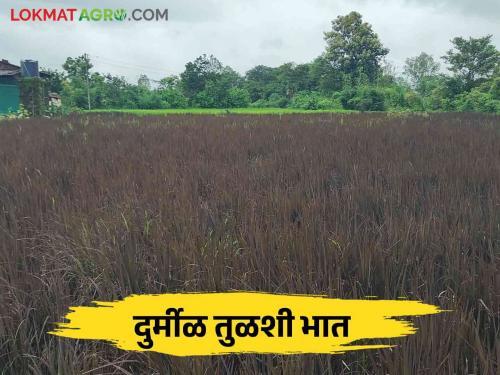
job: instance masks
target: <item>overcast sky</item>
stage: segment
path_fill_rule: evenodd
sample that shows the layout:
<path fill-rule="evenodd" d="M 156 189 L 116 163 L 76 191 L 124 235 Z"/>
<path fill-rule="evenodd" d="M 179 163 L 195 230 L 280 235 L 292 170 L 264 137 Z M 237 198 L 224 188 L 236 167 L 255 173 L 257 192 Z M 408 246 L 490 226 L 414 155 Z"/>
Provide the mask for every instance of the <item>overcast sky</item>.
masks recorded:
<path fill-rule="evenodd" d="M 309 62 L 324 51 L 323 32 L 330 29 L 332 20 L 353 10 L 359 11 L 379 35 L 384 45 L 390 49 L 388 60 L 400 68 L 406 58 L 424 51 L 439 57 L 450 47 L 450 39 L 456 36 L 475 37 L 493 34 L 495 45 L 500 46 L 500 0 L 198 0 L 145 0 L 141 1 L 121 0 L 105 0 L 73 1 L 69 0 L 31 1 L 0 0 L 0 57 L 16 62 L 22 59 L 36 59 L 42 67 L 59 68 L 67 56 L 77 56 L 86 52 L 91 55 L 96 70 L 125 76 L 133 82 L 142 72 L 154 79 L 182 72 L 185 63 L 204 53 L 213 54 L 225 64 L 242 73 L 259 64 L 274 66 L 291 61 L 299 63 Z M 13 23 L 9 21 L 10 8 L 20 9 L 22 7 L 124 8 L 130 11 L 136 8 L 169 8 L 169 22 L 127 22 Z"/>

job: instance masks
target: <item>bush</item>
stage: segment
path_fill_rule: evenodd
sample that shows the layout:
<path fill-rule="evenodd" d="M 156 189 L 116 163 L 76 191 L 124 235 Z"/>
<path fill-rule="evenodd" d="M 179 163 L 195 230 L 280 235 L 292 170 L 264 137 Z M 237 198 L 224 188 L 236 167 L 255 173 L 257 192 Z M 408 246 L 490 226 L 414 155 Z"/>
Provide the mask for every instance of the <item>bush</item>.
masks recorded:
<path fill-rule="evenodd" d="M 275 93 L 271 94 L 267 101 L 268 103 L 268 107 L 275 108 L 275 107 L 284 108 L 288 106 L 289 102 L 289 100 L 285 97 L 279 94 Z"/>
<path fill-rule="evenodd" d="M 341 110 L 342 106 L 339 100 L 333 97 L 323 97 L 323 96 L 319 98 L 319 109 L 334 109 Z"/>
<path fill-rule="evenodd" d="M 386 107 L 385 102 L 384 93 L 378 88 L 367 86 L 362 86 L 357 88 L 348 88 L 342 91 L 340 98 L 343 107 L 350 110 L 369 111 L 384 111 Z"/>
<path fill-rule="evenodd" d="M 202 108 L 212 108 L 216 107 L 216 104 L 213 96 L 208 93 L 207 90 L 202 90 L 196 94 L 194 101 L 194 104 Z"/>
<path fill-rule="evenodd" d="M 166 89 L 161 91 L 162 104 L 162 108 L 187 108 L 189 103 L 188 104 L 188 100 L 180 90 L 174 89 Z"/>
<path fill-rule="evenodd" d="M 287 107 L 289 103 L 288 99 L 276 93 L 272 93 L 267 100 L 265 99 L 260 99 L 250 104 L 252 105 L 249 106 L 256 108 L 283 108 Z"/>
<path fill-rule="evenodd" d="M 289 107 L 303 109 L 307 110 L 330 109 L 341 109 L 342 107 L 339 101 L 332 98 L 323 96 L 318 92 L 314 91 L 312 92 L 302 91 L 297 94 L 293 97 Z"/>
<path fill-rule="evenodd" d="M 157 92 L 153 91 L 146 91 L 140 95 L 138 99 L 138 108 L 141 109 L 156 109 L 161 108 L 162 104 L 162 101 L 160 96 Z"/>
<path fill-rule="evenodd" d="M 456 106 L 459 111 L 470 112 L 483 112 L 500 113 L 500 100 L 495 100 L 490 93 L 481 92 L 479 89 L 475 89 L 468 93 L 465 93 L 459 96 L 456 102 Z"/>
<path fill-rule="evenodd" d="M 315 110 L 319 108 L 320 95 L 316 92 L 307 92 L 303 91 L 298 93 L 293 97 L 289 107 L 309 110 Z"/>
<path fill-rule="evenodd" d="M 405 93 L 405 100 L 407 104 L 409 109 L 412 111 L 425 111 L 425 107 L 423 98 L 418 94 L 417 93 L 412 91 L 409 91 Z"/>
<path fill-rule="evenodd" d="M 386 107 L 391 110 L 398 111 L 405 110 L 409 109 L 409 105 L 407 101 L 405 88 L 401 86 L 394 85 L 389 87 L 388 87 L 383 90 L 383 94 Z"/>
<path fill-rule="evenodd" d="M 490 88 L 489 92 L 493 100 L 500 100 L 500 77 L 496 77 L 493 81 Z"/>
<path fill-rule="evenodd" d="M 0 120 L 3 119 L 25 119 L 30 117 L 30 113 L 21 103 L 18 110 L 16 111 L 10 111 L 6 114 L 0 114 Z"/>
<path fill-rule="evenodd" d="M 229 106 L 233 108 L 243 108 L 248 107 L 248 106 L 250 102 L 250 96 L 247 90 L 245 89 L 234 87 L 229 90 Z"/>

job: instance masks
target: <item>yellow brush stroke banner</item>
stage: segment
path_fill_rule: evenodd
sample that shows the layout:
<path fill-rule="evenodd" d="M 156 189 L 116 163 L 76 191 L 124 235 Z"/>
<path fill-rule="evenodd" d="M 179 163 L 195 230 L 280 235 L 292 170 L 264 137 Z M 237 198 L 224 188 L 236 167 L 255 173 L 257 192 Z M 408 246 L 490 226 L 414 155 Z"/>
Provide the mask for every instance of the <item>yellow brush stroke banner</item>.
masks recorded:
<path fill-rule="evenodd" d="M 122 350 L 137 351 L 151 351 L 178 356 L 218 355 L 232 353 L 265 353 L 288 354 L 311 353 L 338 354 L 353 350 L 387 348 L 391 345 L 355 344 L 360 340 L 397 338 L 415 334 L 417 329 L 412 322 L 400 318 L 441 313 L 439 307 L 416 301 L 398 300 L 352 300 L 332 299 L 321 296 L 291 295 L 245 292 L 220 293 L 166 294 L 156 295 L 133 295 L 119 301 L 107 302 L 94 302 L 94 306 L 82 307 L 72 307 L 65 318 L 69 322 L 57 324 L 50 334 L 76 339 L 106 340 Z"/>

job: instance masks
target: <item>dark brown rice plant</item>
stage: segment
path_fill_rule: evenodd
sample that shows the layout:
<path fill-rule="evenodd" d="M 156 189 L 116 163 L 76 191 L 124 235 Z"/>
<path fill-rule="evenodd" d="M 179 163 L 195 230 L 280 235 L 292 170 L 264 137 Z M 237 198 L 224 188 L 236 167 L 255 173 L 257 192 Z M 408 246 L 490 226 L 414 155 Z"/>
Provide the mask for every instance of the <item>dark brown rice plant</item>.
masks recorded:
<path fill-rule="evenodd" d="M 235 374 L 497 374 L 500 360 L 500 121 L 498 116 L 463 114 L 402 115 L 370 114 L 345 115 L 323 114 L 274 116 L 190 116 L 138 117 L 122 115 L 84 115 L 53 119 L 16 120 L 0 122 L 0 374 Z M 287 356 L 259 355 L 183 358 L 120 351 L 105 343 L 57 338 L 46 334 L 72 305 L 88 304 L 91 300 L 114 300 L 135 293 L 231 290 L 324 294 L 341 298 L 361 298 L 374 295 L 386 299 L 405 297 L 438 305 L 453 312 L 415 319 L 420 330 L 416 336 L 391 341 L 397 348 L 357 352 L 341 356 L 309 355 Z"/>

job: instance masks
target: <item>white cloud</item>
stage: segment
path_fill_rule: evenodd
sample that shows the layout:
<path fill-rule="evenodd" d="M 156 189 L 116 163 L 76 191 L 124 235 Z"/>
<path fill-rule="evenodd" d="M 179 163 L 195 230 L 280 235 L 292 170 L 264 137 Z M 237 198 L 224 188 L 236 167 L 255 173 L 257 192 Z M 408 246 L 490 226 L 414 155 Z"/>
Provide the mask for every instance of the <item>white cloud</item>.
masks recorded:
<path fill-rule="evenodd" d="M 389 60 L 400 66 L 406 57 L 425 51 L 440 57 L 450 46 L 449 40 L 455 36 L 476 36 L 492 34 L 498 46 L 500 33 L 500 3 L 496 0 L 469 1 L 363 0 L 273 0 L 170 0 L 153 0 L 138 2 L 129 0 L 51 1 L 31 1 L 25 2 L 6 0 L 0 6 L 0 57 L 16 61 L 22 58 L 37 59 L 44 67 L 59 68 L 67 56 L 76 56 L 86 52 L 94 56 L 94 64 L 97 70 L 125 76 L 134 81 L 143 72 L 154 78 L 181 72 L 185 63 L 204 53 L 216 55 L 222 62 L 242 73 L 259 63 L 274 66 L 291 61 L 299 63 L 311 61 L 324 50 L 323 32 L 330 28 L 330 22 L 340 15 L 356 9 L 371 23 L 385 45 L 391 49 Z M 7 20 L 10 7 L 19 8 L 24 7 L 104 7 L 133 9 L 138 8 L 168 8 L 170 20 L 166 23 L 146 22 L 129 22 L 109 24 L 104 22 L 86 23 L 12 23 Z"/>

